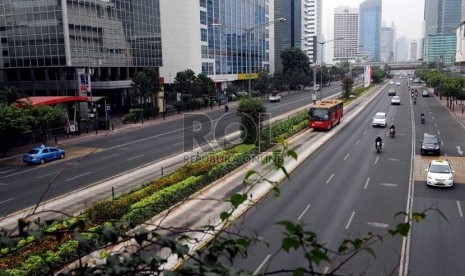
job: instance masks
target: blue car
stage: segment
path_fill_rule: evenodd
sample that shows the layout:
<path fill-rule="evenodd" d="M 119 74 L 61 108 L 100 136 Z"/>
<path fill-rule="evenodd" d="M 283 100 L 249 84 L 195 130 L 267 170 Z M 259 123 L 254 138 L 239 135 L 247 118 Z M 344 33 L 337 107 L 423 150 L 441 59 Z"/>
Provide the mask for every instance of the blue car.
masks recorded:
<path fill-rule="evenodd" d="M 43 164 L 50 161 L 57 159 L 64 159 L 65 157 L 65 151 L 61 149 L 53 147 L 41 146 L 42 147 L 37 147 L 31 150 L 23 155 L 23 161 L 24 163 L 33 164 Z"/>

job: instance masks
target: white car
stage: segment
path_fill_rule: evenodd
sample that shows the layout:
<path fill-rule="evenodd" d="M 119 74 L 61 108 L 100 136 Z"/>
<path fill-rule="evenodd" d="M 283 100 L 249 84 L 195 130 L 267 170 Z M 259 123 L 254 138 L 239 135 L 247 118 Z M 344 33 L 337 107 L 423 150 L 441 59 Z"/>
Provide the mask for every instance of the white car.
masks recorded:
<path fill-rule="evenodd" d="M 401 104 L 400 99 L 400 97 L 398 96 L 394 96 L 391 100 L 391 105 L 399 105 Z"/>
<path fill-rule="evenodd" d="M 453 171 L 448 161 L 444 160 L 432 160 L 426 170 L 427 172 L 427 186 L 448 187 L 453 187 Z"/>
<path fill-rule="evenodd" d="M 280 94 L 275 92 L 273 92 L 268 98 L 270 102 L 280 102 L 281 98 Z"/>
<path fill-rule="evenodd" d="M 400 82 L 396 82 L 396 86 L 400 86 Z"/>
<path fill-rule="evenodd" d="M 315 87 L 315 91 L 320 91 L 320 85 L 316 85 Z"/>
<path fill-rule="evenodd" d="M 377 112 L 373 118 L 372 125 L 374 127 L 380 126 L 382 127 L 386 127 L 387 123 L 386 113 L 382 112 Z"/>
<path fill-rule="evenodd" d="M 394 82 L 392 81 L 390 81 L 390 85 L 394 85 Z"/>

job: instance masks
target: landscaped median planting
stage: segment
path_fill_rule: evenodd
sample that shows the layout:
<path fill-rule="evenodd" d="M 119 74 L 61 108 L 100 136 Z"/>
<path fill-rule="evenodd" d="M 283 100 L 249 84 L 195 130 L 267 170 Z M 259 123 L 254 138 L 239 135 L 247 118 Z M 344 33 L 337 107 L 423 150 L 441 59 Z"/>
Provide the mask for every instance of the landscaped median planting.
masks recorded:
<path fill-rule="evenodd" d="M 154 180 L 113 200 L 109 199 L 94 204 L 82 213 L 80 217 L 57 221 L 52 224 L 42 223 L 41 229 L 25 232 L 23 236 L 7 243 L 0 239 L 0 269 L 5 270 L 12 275 L 40 275 L 49 274 L 93 250 L 114 242 L 114 238 L 143 223 L 178 203 L 183 201 L 196 192 L 252 160 L 259 152 L 259 147 L 252 145 L 239 145 L 202 156 L 192 158 L 195 162 L 188 163 L 169 175 Z M 269 148 L 280 139 L 285 139 L 306 128 L 308 124 L 308 119 L 306 111 L 285 120 L 274 123 L 268 128 L 264 128 L 262 137 L 271 137 L 268 141 L 259 143 L 262 151 Z"/>

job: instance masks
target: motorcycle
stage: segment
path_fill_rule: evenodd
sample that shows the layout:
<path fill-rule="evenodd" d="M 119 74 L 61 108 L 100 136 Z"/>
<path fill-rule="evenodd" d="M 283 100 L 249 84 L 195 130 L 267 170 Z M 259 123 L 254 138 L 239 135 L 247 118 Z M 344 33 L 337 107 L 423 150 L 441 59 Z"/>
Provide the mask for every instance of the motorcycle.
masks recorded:
<path fill-rule="evenodd" d="M 416 105 L 416 101 L 417 101 L 415 97 L 413 100 L 414 105 Z"/>
<path fill-rule="evenodd" d="M 425 117 L 423 116 L 421 116 L 421 124 L 424 124 L 425 122 Z"/>
<path fill-rule="evenodd" d="M 228 105 L 225 105 L 224 107 L 226 114 L 229 110 L 229 109 Z"/>
<path fill-rule="evenodd" d="M 390 137 L 393 138 L 394 138 L 395 134 L 395 129 L 391 128 L 390 131 Z"/>
<path fill-rule="evenodd" d="M 377 153 L 381 153 L 380 152 L 382 148 L 382 143 L 380 142 L 376 142 L 376 147 L 375 145 Z"/>

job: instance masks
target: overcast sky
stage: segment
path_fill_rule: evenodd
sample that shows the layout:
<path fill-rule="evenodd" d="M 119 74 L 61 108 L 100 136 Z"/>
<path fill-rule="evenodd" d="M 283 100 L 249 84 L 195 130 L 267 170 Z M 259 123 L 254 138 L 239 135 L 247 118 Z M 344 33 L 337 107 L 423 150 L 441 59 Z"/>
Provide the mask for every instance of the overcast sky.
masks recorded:
<path fill-rule="evenodd" d="M 424 0 L 383 0 L 382 15 L 382 21 L 388 26 L 390 26 L 392 21 L 396 27 L 396 34 L 397 38 L 404 36 L 410 39 L 419 39 L 422 35 L 422 27 L 424 8 Z M 364 0 L 322 0 L 323 10 L 323 23 L 322 21 L 323 32 L 325 40 L 333 39 L 333 20 L 334 8 L 341 6 L 346 6 L 355 8 L 359 8 L 359 4 Z M 326 50 L 326 61 L 332 54 L 332 47 Z"/>

